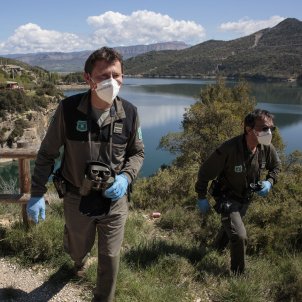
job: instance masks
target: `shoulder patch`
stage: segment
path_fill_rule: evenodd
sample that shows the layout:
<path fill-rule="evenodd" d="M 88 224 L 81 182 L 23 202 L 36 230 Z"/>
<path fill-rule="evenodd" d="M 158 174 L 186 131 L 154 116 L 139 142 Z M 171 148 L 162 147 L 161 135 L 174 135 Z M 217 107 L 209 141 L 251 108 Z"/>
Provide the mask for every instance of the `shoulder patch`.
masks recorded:
<path fill-rule="evenodd" d="M 137 136 L 139 140 L 142 140 L 142 131 L 140 126 L 137 130 Z"/>

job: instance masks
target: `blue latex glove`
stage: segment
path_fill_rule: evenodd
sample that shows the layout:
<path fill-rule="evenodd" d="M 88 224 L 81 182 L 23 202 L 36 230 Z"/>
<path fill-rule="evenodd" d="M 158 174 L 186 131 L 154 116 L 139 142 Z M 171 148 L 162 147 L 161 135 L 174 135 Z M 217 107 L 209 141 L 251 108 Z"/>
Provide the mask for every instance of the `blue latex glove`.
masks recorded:
<path fill-rule="evenodd" d="M 128 180 L 127 176 L 123 173 L 124 174 L 117 175 L 115 178 L 115 180 L 112 186 L 107 189 L 104 193 L 104 196 L 108 198 L 112 199 L 112 201 L 115 201 L 123 197 L 126 193 L 128 185 Z"/>
<path fill-rule="evenodd" d="M 39 215 L 41 215 L 41 219 L 44 220 L 45 220 L 45 200 L 43 196 L 41 197 L 31 197 L 28 202 L 27 205 L 27 213 L 30 218 L 37 224 L 39 220 Z"/>
<path fill-rule="evenodd" d="M 197 206 L 199 210 L 202 214 L 207 214 L 208 210 L 209 212 L 210 206 L 210 205 L 207 199 L 198 199 L 197 204 Z"/>
<path fill-rule="evenodd" d="M 257 191 L 257 193 L 258 195 L 263 197 L 267 196 L 272 186 L 271 182 L 267 181 L 262 181 L 262 184 L 263 188 L 259 191 Z"/>

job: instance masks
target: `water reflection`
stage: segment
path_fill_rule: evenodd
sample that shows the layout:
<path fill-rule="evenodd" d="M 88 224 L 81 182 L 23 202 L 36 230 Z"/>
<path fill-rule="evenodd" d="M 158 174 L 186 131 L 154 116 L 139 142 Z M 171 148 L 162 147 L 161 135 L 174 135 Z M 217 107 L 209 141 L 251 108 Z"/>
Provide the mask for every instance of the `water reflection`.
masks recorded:
<path fill-rule="evenodd" d="M 284 128 L 298 125 L 302 122 L 302 118 L 301 114 L 293 114 L 295 113 L 290 114 L 286 113 L 282 113 L 274 112 L 275 120 L 276 125 L 280 128 Z M 265 107 L 264 105 L 263 107 Z"/>
<path fill-rule="evenodd" d="M 167 125 L 174 121 L 176 123 L 182 119 L 186 107 L 187 107 L 194 102 L 194 98 L 190 97 L 175 95 L 170 93 L 162 94 L 157 91 L 156 93 L 150 93 L 148 87 L 145 91 L 145 87 L 140 87 L 140 89 L 134 89 L 137 91 L 135 92 L 131 89 L 124 89 L 121 94 L 121 96 L 130 101 L 137 106 L 140 116 L 141 122 L 143 129 L 145 129 L 159 126 L 163 126 L 167 127 Z M 167 128 L 166 131 L 171 131 L 171 129 Z"/>
<path fill-rule="evenodd" d="M 258 102 L 266 103 L 281 104 L 302 104 L 302 88 L 294 84 L 286 83 L 251 83 L 251 92 Z M 301 112 L 301 106 L 300 109 Z"/>
<path fill-rule="evenodd" d="M 148 106 L 140 106 L 139 111 L 139 112 L 141 119 L 141 124 L 143 128 L 148 129 L 146 128 L 151 128 L 157 126 L 163 126 L 172 121 L 177 121 L 181 119 L 183 115 L 184 111 L 184 107 L 182 106 L 159 106 L 155 108 L 156 107 Z"/>

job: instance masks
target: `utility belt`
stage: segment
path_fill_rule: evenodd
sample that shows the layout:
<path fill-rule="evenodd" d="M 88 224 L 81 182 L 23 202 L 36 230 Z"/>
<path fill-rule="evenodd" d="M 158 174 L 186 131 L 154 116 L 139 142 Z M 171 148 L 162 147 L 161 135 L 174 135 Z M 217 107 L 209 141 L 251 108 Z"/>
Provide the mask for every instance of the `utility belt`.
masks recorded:
<path fill-rule="evenodd" d="M 216 212 L 220 214 L 227 214 L 231 212 L 235 208 L 231 206 L 234 204 L 232 203 L 246 204 L 250 202 L 252 194 L 249 194 L 245 197 L 239 197 L 236 195 L 230 190 L 224 187 L 222 187 L 221 183 L 216 179 L 214 180 L 213 180 L 209 188 L 209 194 L 213 197 L 215 201 L 215 205 L 213 207 Z"/>
<path fill-rule="evenodd" d="M 240 203 L 244 204 L 249 203 L 251 199 L 251 195 L 249 196 L 243 197 L 239 197 L 235 195 L 230 192 L 230 193 L 225 195 L 226 198 L 237 202 Z"/>
<path fill-rule="evenodd" d="M 215 198 L 215 204 L 213 207 L 215 211 L 219 214 L 228 214 L 241 208 L 242 208 L 242 206 L 249 203 L 250 201 L 251 200 L 242 198 L 234 197 L 236 198 L 223 195 L 219 198 Z"/>
<path fill-rule="evenodd" d="M 88 161 L 86 167 L 85 171 L 85 175 L 80 188 L 76 187 L 67 181 L 62 175 L 59 168 L 53 175 L 53 182 L 60 198 L 63 198 L 66 192 L 70 192 L 84 196 L 88 196 L 92 191 L 103 192 L 112 185 L 115 179 L 115 174 L 113 170 L 109 166 L 102 162 L 98 161 Z"/>
<path fill-rule="evenodd" d="M 68 182 L 61 174 L 60 170 L 57 170 L 53 175 L 53 182 L 56 190 L 59 196 L 59 198 L 63 198 L 66 194 L 68 192 L 74 193 L 75 194 L 79 194 L 79 190 L 81 189 L 77 187 Z"/>
<path fill-rule="evenodd" d="M 53 182 L 57 192 L 59 196 L 59 198 L 63 198 L 67 192 L 83 196 L 88 196 L 92 192 L 98 192 L 102 193 L 104 191 L 112 185 L 115 179 L 114 174 L 110 169 L 110 167 L 100 162 L 96 161 L 92 161 L 87 163 L 85 174 L 81 187 L 77 187 L 72 184 L 65 179 L 62 175 L 60 169 L 56 170 L 53 174 Z M 127 190 L 128 199 L 130 202 L 130 194 L 132 191 L 132 184 L 129 184 Z"/>

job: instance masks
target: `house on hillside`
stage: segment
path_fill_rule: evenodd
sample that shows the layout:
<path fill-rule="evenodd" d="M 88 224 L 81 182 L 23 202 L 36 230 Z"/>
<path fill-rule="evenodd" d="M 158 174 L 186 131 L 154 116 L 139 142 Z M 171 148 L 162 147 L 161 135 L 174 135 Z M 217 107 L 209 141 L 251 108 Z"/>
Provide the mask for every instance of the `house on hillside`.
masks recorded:
<path fill-rule="evenodd" d="M 5 89 L 10 89 L 8 90 L 12 89 L 11 90 L 15 89 L 19 89 L 23 90 L 23 87 L 18 84 L 18 82 L 12 81 L 6 81 L 6 84 Z"/>
<path fill-rule="evenodd" d="M 20 66 L 16 65 L 8 64 L 2 64 L 2 62 L 0 62 L 0 69 L 8 75 L 13 79 L 15 79 L 16 76 L 20 76 L 25 73 L 25 69 Z"/>

